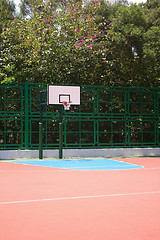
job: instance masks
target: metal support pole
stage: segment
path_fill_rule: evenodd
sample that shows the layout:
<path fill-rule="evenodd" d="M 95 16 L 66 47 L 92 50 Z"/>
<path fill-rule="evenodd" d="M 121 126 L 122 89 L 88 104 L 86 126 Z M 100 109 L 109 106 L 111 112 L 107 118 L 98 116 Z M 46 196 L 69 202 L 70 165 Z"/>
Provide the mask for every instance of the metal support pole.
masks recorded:
<path fill-rule="evenodd" d="M 43 123 L 39 122 L 39 159 L 43 159 L 43 133 L 42 124 Z"/>
<path fill-rule="evenodd" d="M 42 92 L 40 92 L 40 114 L 39 129 L 39 159 L 43 159 L 43 128 L 42 125 L 43 127 L 42 122 L 42 117 L 43 111 L 42 107 L 43 109 L 42 102 Z"/>
<path fill-rule="evenodd" d="M 59 118 L 59 159 L 62 159 L 63 157 L 63 126 L 62 121 L 63 107 L 64 106 L 60 105 Z"/>

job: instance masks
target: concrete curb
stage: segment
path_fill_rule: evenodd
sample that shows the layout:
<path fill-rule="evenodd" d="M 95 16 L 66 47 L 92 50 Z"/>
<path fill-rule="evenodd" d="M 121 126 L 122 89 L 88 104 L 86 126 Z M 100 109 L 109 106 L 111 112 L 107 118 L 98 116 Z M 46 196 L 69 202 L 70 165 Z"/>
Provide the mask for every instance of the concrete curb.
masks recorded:
<path fill-rule="evenodd" d="M 155 156 L 160 156 L 160 148 L 111 148 L 109 149 L 64 149 L 63 152 L 63 157 L 66 158 L 74 158 L 97 157 L 134 157 Z M 37 150 L 3 150 L 5 151 L 0 151 L 0 159 L 2 160 L 20 158 L 39 158 L 39 151 Z M 44 150 L 43 153 L 43 157 L 46 158 L 58 158 L 59 156 L 59 150 Z"/>

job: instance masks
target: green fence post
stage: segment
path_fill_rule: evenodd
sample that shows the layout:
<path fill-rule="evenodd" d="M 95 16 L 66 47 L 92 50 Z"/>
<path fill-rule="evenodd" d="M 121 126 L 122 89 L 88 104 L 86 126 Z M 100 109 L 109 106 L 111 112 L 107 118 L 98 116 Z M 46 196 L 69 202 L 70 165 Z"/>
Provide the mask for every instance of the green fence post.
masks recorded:
<path fill-rule="evenodd" d="M 29 116 L 28 101 L 28 82 L 26 82 L 24 86 L 25 90 L 24 88 L 25 104 L 25 149 L 29 149 L 29 136 L 28 131 L 29 123 L 28 125 L 29 120 Z"/>

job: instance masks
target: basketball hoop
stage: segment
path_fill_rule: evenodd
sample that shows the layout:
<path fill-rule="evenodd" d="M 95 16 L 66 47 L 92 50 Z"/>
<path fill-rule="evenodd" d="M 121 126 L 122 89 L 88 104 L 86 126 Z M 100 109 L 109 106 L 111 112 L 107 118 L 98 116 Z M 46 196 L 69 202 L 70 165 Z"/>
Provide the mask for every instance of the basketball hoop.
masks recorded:
<path fill-rule="evenodd" d="M 62 103 L 64 107 L 65 110 L 69 110 L 70 108 L 71 102 L 63 101 Z"/>

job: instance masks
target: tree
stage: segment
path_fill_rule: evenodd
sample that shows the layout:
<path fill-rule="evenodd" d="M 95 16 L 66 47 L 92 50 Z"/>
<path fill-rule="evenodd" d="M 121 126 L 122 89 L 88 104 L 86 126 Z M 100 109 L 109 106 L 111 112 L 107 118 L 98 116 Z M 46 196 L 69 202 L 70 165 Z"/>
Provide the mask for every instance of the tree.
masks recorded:
<path fill-rule="evenodd" d="M 32 5 L 36 3 L 36 0 L 29 0 L 31 1 L 25 0 L 21 0 L 20 5 L 19 3 L 20 13 L 20 17 L 24 18 L 26 17 L 30 17 L 31 19 L 32 15 L 32 9 L 33 11 Z"/>
<path fill-rule="evenodd" d="M 131 4 L 130 6 L 119 6 L 112 19 L 113 24 L 112 31 L 112 35 L 115 34 L 113 39 L 112 50 L 114 58 L 117 63 L 118 69 L 116 70 L 119 77 L 119 83 L 122 85 L 145 86 L 154 86 L 158 85 L 158 78 L 159 48 L 158 49 L 159 42 L 155 35 L 159 36 L 159 27 L 153 28 L 151 27 L 155 26 L 155 21 L 149 17 L 152 10 L 147 8 L 142 5 Z M 153 29 L 153 35 L 151 39 L 151 33 Z M 148 54 L 152 52 L 152 58 Z M 153 58 L 153 51 L 154 53 L 154 61 Z"/>
<path fill-rule="evenodd" d="M 15 9 L 15 5 L 13 1 L 7 0 L 0 0 L 0 47 L 1 45 L 0 49 L 2 53 L 2 31 L 3 31 L 10 20 L 13 20 L 16 14 Z M 2 76 L 2 78 L 6 78 L 8 76 L 2 71 L 4 70 L 0 69 L 0 80 Z M 3 57 L 1 56 L 2 58 L 0 58 L 0 65 L 1 67 L 4 63 L 4 61 Z M 6 67 L 7 69 L 7 66 Z"/>
<path fill-rule="evenodd" d="M 129 85 L 136 81 L 140 81 L 139 76 L 141 69 L 139 68 L 142 57 L 143 35 L 145 24 L 145 17 L 143 9 L 135 4 L 130 5 L 132 6 L 120 6 L 116 12 L 113 21 L 113 26 L 112 30 L 115 34 L 113 41 L 113 50 L 115 58 L 119 64 L 119 68 L 118 70 L 121 84 L 125 85 Z"/>
<path fill-rule="evenodd" d="M 14 19 L 15 13 L 15 5 L 13 1 L 9 0 L 0 0 L 0 26 L 3 27 L 4 27 L 8 20 Z"/>
<path fill-rule="evenodd" d="M 30 15 L 26 18 L 24 13 L 21 17 L 12 20 L 4 30 L 2 34 L 3 39 L 2 46 L 3 64 L 0 77 L 1 82 L 20 81 L 40 82 L 74 84 L 114 85 L 141 86 L 157 86 L 159 83 L 159 42 L 159 0 L 148 0 L 146 4 L 129 4 L 125 1 L 116 2 L 116 4 L 110 4 L 100 0 L 91 1 L 84 6 L 83 2 L 74 0 L 50 0 L 46 2 L 42 0 L 37 1 L 33 0 L 28 2 L 23 0 L 29 9 Z"/>
<path fill-rule="evenodd" d="M 8 26 L 3 33 L 3 55 L 5 59 L 5 63 L 14 69 L 15 74 L 14 76 L 18 81 L 22 81 L 43 82 L 69 83 L 82 84 L 95 84 L 97 81 L 107 83 L 108 79 L 106 79 L 110 70 L 109 70 L 112 63 L 112 59 L 106 60 L 106 53 L 110 51 L 107 47 L 107 31 L 110 29 L 111 25 L 104 25 L 103 31 L 96 23 L 96 10 L 100 3 L 94 2 L 91 3 L 88 8 L 84 8 L 81 2 L 73 1 L 72 0 L 67 2 L 64 0 L 61 2 L 50 1 L 45 4 L 44 2 L 40 1 L 33 5 L 31 5 L 32 11 L 32 17 L 28 19 L 15 19 Z"/>
<path fill-rule="evenodd" d="M 160 1 L 158 0 L 147 0 L 146 4 L 144 5 L 145 7 L 147 21 L 148 25 L 146 25 L 150 27 L 153 26 L 160 26 Z"/>
<path fill-rule="evenodd" d="M 147 22 L 146 26 L 146 30 L 144 34 L 144 39 L 143 52 L 144 54 L 143 59 L 146 69 L 147 76 L 146 77 L 149 82 L 153 81 L 152 82 L 151 85 L 159 85 L 160 75 L 160 67 L 159 69 L 160 63 L 160 14 L 160 1 L 158 0 L 147 0 L 146 4 L 145 5 L 145 10 L 146 22 Z"/>

